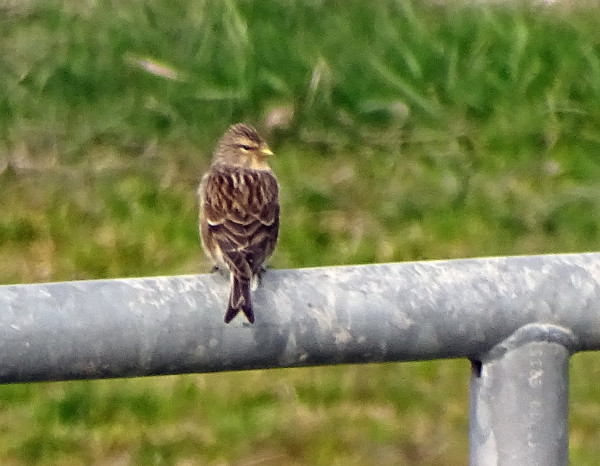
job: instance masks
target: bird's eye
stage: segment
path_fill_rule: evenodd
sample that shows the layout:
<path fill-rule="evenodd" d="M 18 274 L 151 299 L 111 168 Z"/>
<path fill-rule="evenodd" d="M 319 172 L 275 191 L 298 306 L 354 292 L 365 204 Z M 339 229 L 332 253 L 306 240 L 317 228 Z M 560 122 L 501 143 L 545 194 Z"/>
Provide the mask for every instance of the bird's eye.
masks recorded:
<path fill-rule="evenodd" d="M 240 144 L 237 146 L 241 149 L 245 151 L 248 151 L 252 148 L 248 145 L 242 144 Z"/>

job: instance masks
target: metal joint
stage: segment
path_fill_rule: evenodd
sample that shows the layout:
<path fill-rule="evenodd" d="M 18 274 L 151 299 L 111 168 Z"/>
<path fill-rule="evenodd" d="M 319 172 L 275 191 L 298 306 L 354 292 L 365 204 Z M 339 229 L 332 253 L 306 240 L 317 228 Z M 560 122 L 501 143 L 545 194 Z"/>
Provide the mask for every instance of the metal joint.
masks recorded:
<path fill-rule="evenodd" d="M 571 330 L 557 325 L 537 323 L 533 323 L 522 326 L 508 337 L 496 345 L 490 350 L 481 356 L 478 360 L 484 362 L 502 358 L 508 352 L 533 342 L 537 342 L 556 343 L 566 348 L 570 355 L 578 345 L 578 340 L 575 334 Z"/>

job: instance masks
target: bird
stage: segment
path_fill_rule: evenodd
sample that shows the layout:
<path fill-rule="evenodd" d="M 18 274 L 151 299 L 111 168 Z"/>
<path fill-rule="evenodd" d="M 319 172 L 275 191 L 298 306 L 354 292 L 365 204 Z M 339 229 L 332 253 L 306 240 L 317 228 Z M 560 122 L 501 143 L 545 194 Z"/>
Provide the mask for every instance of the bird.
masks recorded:
<path fill-rule="evenodd" d="M 230 273 L 231 289 L 224 320 L 227 324 L 241 311 L 252 324 L 255 319 L 251 299 L 251 286 L 255 285 L 263 272 L 265 262 L 272 254 L 277 243 L 279 230 L 279 184 L 267 161 L 274 153 L 252 125 L 239 122 L 228 129 L 217 144 L 209 170 L 202 178 L 198 190 L 200 208 L 199 221 L 200 238 L 204 252 L 213 261 L 214 269 Z"/>

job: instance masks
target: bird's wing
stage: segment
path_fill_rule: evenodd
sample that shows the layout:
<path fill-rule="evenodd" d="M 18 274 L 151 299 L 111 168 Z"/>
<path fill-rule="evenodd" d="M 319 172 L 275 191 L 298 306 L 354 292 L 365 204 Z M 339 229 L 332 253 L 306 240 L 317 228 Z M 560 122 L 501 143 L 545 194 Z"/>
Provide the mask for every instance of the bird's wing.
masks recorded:
<path fill-rule="evenodd" d="M 260 270 L 261 265 L 273 251 L 278 238 L 279 220 L 278 187 L 276 180 L 271 172 L 227 167 L 222 167 L 217 169 L 213 168 L 207 177 L 204 186 L 203 215 L 211 235 L 220 248 L 227 263 L 240 277 L 249 278 Z"/>

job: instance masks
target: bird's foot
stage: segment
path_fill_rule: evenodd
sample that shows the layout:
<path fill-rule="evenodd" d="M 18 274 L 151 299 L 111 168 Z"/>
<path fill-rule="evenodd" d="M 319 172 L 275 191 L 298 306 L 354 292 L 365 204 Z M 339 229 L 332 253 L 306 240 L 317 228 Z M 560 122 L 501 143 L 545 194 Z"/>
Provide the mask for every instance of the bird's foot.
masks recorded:
<path fill-rule="evenodd" d="M 256 280 L 257 286 L 261 286 L 262 284 L 264 274 L 267 272 L 269 266 L 261 265 L 255 276 L 256 278 Z"/>
<path fill-rule="evenodd" d="M 214 265 L 211 269 L 212 274 L 213 273 L 217 273 L 221 276 L 225 278 L 228 278 L 230 274 L 230 272 L 228 268 L 226 267 L 219 267 L 218 265 Z"/>

